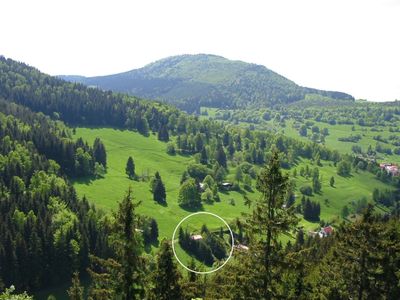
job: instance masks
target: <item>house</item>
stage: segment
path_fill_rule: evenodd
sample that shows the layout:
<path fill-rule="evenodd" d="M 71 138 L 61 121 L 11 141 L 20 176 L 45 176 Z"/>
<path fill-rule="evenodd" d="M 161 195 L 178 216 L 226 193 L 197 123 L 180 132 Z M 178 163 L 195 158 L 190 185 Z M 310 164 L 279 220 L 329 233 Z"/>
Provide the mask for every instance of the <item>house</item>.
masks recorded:
<path fill-rule="evenodd" d="M 221 182 L 221 187 L 227 190 L 231 189 L 233 185 L 232 183 L 228 182 L 223 182 L 222 184 Z"/>
<path fill-rule="evenodd" d="M 334 229 L 331 225 L 322 228 L 318 231 L 310 231 L 309 230 L 308 235 L 312 237 L 316 237 L 317 235 L 321 238 L 327 237 L 333 233 Z"/>
<path fill-rule="evenodd" d="M 201 240 L 203 238 L 202 235 L 196 234 L 197 235 L 192 235 L 190 238 L 193 240 Z"/>
<path fill-rule="evenodd" d="M 205 191 L 205 184 L 201 182 L 199 184 L 200 191 L 203 192 Z"/>
<path fill-rule="evenodd" d="M 248 251 L 249 249 L 249 247 L 245 245 L 241 244 L 239 244 L 235 246 L 235 248 L 241 251 Z"/>
<path fill-rule="evenodd" d="M 334 230 L 332 226 L 328 225 L 330 226 L 328 226 L 321 228 L 321 229 L 318 234 L 322 239 L 322 237 L 326 237 L 332 234 Z"/>
<path fill-rule="evenodd" d="M 380 163 L 380 165 L 379 165 L 381 169 L 386 171 L 389 174 L 393 176 L 400 176 L 400 171 L 398 165 L 390 163 Z"/>

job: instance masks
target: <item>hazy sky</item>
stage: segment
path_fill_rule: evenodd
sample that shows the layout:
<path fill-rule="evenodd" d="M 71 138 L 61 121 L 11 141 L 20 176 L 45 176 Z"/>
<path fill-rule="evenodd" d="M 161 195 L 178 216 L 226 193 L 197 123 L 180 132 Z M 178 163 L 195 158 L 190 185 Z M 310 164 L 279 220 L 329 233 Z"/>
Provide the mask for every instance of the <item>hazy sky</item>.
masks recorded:
<path fill-rule="evenodd" d="M 317 88 L 348 92 L 358 98 L 365 98 L 378 101 L 400 99 L 400 0 L 247 0 L 243 1 L 207 0 L 131 0 L 127 1 L 47 0 L 2 0 L 0 4 L 0 54 L 32 65 L 49 74 L 103 75 L 120 72 L 143 66 L 148 63 L 167 56 L 189 53 L 209 53 L 264 65 L 301 85 Z"/>

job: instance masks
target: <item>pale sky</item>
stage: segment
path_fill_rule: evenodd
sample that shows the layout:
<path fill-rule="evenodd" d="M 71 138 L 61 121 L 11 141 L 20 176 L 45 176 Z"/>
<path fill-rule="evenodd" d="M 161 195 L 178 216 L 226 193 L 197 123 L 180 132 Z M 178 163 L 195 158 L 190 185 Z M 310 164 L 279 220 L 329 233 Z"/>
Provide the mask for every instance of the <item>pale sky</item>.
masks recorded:
<path fill-rule="evenodd" d="M 69 74 L 90 76 L 117 73 L 140 67 L 164 57 L 181 54 L 207 53 L 264 65 L 301 85 L 315 88 L 341 91 L 349 93 L 356 97 L 377 101 L 400 99 L 400 0 L 242 0 L 139 0 L 120 1 L 58 0 L 1 0 L 0 5 L 0 54 L 24 62 L 52 75 Z"/>

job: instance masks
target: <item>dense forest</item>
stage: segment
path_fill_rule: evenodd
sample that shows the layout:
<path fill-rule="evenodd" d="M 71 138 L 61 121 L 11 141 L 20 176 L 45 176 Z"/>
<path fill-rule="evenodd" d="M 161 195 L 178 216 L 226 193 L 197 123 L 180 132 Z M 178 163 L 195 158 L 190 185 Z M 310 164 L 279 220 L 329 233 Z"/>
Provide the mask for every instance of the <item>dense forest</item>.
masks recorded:
<path fill-rule="evenodd" d="M 70 299 L 85 299 L 79 275 L 88 274 L 91 282 L 86 290 L 89 299 L 299 299 L 400 299 L 400 241 L 398 179 L 383 172 L 376 161 L 360 155 L 343 154 L 320 143 L 302 140 L 270 131 L 258 131 L 186 114 L 173 107 L 125 95 L 102 91 L 48 76 L 29 66 L 0 57 L 0 292 L 0 299 L 7 299 L 12 293 L 33 292 L 42 287 L 68 281 L 72 283 L 68 291 Z M 235 176 L 238 182 L 253 178 L 260 197 L 256 200 L 244 199 L 249 211 L 238 219 L 233 229 L 238 242 L 246 244 L 246 248 L 235 248 L 232 260 L 220 271 L 210 275 L 187 274 L 177 267 L 172 251 L 171 240 L 158 241 L 157 221 L 136 212 L 141 202 L 135 200 L 135 191 L 130 188 L 113 213 L 102 212 L 84 198 L 78 197 L 69 179 L 87 176 L 101 176 L 108 168 L 106 147 L 100 138 L 90 145 L 81 139 L 74 140 L 71 135 L 76 125 L 95 126 L 108 126 L 136 131 L 145 136 L 153 134 L 166 145 L 166 150 L 171 154 L 191 155 L 197 159 L 182 175 L 179 199 L 168 199 L 160 174 L 156 174 L 149 185 L 154 198 L 161 205 L 177 200 L 182 207 L 198 210 L 205 203 L 219 200 L 218 192 L 233 164 L 237 165 Z M 386 184 L 391 190 L 373 190 L 373 200 L 385 209 L 362 203 L 355 219 L 337 225 L 333 233 L 323 238 L 306 234 L 299 223 L 299 213 L 306 219 L 319 222 L 320 206 L 308 198 L 321 190 L 319 168 L 322 159 L 336 167 L 338 176 L 348 177 L 360 166 Z M 299 169 L 299 175 L 310 178 L 312 183 L 301 190 L 304 200 L 295 206 L 292 180 L 297 174 L 288 175 L 286 170 L 301 158 L 313 161 L 315 168 Z M 205 245 L 184 245 L 190 248 L 209 248 L 207 263 L 212 264 L 215 258 L 225 258 L 219 238 L 208 234 L 205 228 Z M 126 172 L 130 179 L 136 180 L 133 157 L 127 157 Z M 384 116 L 392 110 L 388 120 L 398 119 L 396 108 L 385 108 L 379 116 Z M 146 245 L 161 242 L 156 254 L 146 251 Z M 321 120 L 329 117 L 329 110 L 321 113 Z M 184 231 L 181 235 L 183 244 L 189 240 Z M 202 269 L 192 261 L 191 269 Z M 296 117 L 296 109 L 287 112 Z M 374 118 L 366 114 L 364 122 Z M 335 186 L 335 179 L 331 178 L 331 186 Z M 205 190 L 200 194 L 200 182 Z"/>

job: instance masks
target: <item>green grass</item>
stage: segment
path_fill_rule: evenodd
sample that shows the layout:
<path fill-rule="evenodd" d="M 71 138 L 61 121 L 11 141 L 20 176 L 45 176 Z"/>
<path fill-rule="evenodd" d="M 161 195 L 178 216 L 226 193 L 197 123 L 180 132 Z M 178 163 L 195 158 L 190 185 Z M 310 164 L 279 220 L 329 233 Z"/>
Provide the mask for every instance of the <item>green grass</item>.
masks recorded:
<path fill-rule="evenodd" d="M 108 163 L 107 174 L 101 179 L 92 180 L 85 178 L 73 182 L 79 196 L 84 195 L 98 207 L 107 210 L 116 209 L 119 202 L 123 197 L 128 187 L 132 186 L 135 198 L 143 202 L 138 209 L 139 213 L 153 217 L 157 220 L 159 226 L 160 238 L 171 239 L 174 228 L 183 218 L 191 213 L 181 208 L 177 202 L 181 175 L 193 158 L 179 155 L 171 156 L 165 153 L 166 144 L 157 140 L 156 136 L 145 137 L 135 132 L 108 128 L 77 128 L 75 138 L 81 137 L 91 144 L 96 137 L 100 137 L 106 146 Z M 332 221 L 339 218 L 343 206 L 364 197 L 370 200 L 374 188 L 387 189 L 389 186 L 377 180 L 373 174 L 361 171 L 357 173 L 353 171 L 351 177 L 341 177 L 336 174 L 336 169 L 331 162 L 322 161 L 323 167 L 318 167 L 322 178 L 322 190 L 320 194 L 315 194 L 310 198 L 321 203 L 321 220 Z M 128 156 L 133 156 L 136 166 L 136 174 L 146 173 L 153 175 L 155 171 L 159 171 L 167 189 L 167 200 L 168 206 L 164 207 L 154 202 L 149 187 L 149 182 L 142 182 L 129 180 L 125 173 L 125 166 Z M 204 204 L 204 210 L 215 213 L 225 219 L 228 223 L 249 209 L 244 206 L 242 193 L 232 191 L 224 193 L 220 192 L 221 202 L 210 205 Z M 311 178 L 307 179 L 299 175 L 300 167 L 308 164 L 311 169 L 315 167 L 309 160 L 300 160 L 296 166 L 298 175 L 295 179 L 297 187 L 297 202 L 302 198 L 298 190 L 302 185 L 311 184 Z M 309 230 L 318 227 L 318 223 L 312 223 L 302 220 L 300 224 Z M 210 220 L 207 225 L 211 228 L 219 226 L 218 222 Z M 259 196 L 258 192 L 246 193 L 253 200 Z M 335 177 L 335 187 L 330 187 L 329 180 L 331 176 Z M 234 169 L 231 167 L 231 173 L 227 175 L 229 180 L 233 180 Z M 235 205 L 230 205 L 230 199 L 234 199 Z M 194 226 L 201 226 L 200 222 L 195 222 Z M 285 131 L 290 127 L 286 126 Z"/>
<path fill-rule="evenodd" d="M 349 177 L 344 177 L 337 175 L 336 170 L 332 162 L 322 161 L 322 166 L 318 166 L 320 176 L 322 179 L 322 188 L 321 192 L 317 194 L 315 193 L 309 198 L 314 201 L 318 201 L 321 206 L 321 212 L 320 219 L 327 221 L 333 221 L 339 217 L 343 206 L 347 205 L 351 209 L 351 202 L 356 201 L 365 196 L 368 201 L 372 201 L 372 192 L 374 188 L 384 189 L 383 190 L 391 188 L 390 186 L 380 181 L 372 174 L 368 172 L 360 171 L 356 173 L 353 171 Z M 302 195 L 299 191 L 299 188 L 304 185 L 312 185 L 311 178 L 306 178 L 299 175 L 299 171 L 302 166 L 304 167 L 308 164 L 311 171 L 316 166 L 311 164 L 311 162 L 307 160 L 301 160 L 296 167 L 297 171 L 296 184 L 297 188 L 296 193 L 296 203 L 300 202 Z M 313 229 L 319 225 L 302 220 L 301 225 L 308 229 Z M 330 186 L 329 181 L 332 176 L 334 177 L 335 181 L 334 187 Z"/>
<path fill-rule="evenodd" d="M 98 207 L 107 210 L 116 209 L 119 202 L 123 197 L 128 187 L 132 185 L 134 197 L 142 202 L 138 209 L 139 213 L 155 218 L 158 222 L 160 238 L 166 238 L 171 239 L 173 231 L 179 221 L 191 213 L 179 207 L 177 200 L 179 191 L 181 175 L 193 158 L 177 155 L 172 157 L 166 153 L 166 143 L 158 141 L 155 136 L 145 137 L 135 132 L 108 128 L 95 129 L 87 128 L 77 128 L 75 138 L 81 137 L 91 145 L 96 137 L 100 137 L 105 145 L 107 153 L 107 172 L 104 178 L 93 180 L 86 178 L 72 181 L 80 197 L 85 196 Z M 147 173 L 153 175 L 158 170 L 166 187 L 168 205 L 164 207 L 154 202 L 149 187 L 149 182 L 130 181 L 125 173 L 126 161 L 130 155 L 134 158 L 137 174 Z M 221 202 L 210 205 L 204 204 L 203 210 L 212 212 L 224 218 L 228 223 L 248 210 L 243 203 L 243 196 L 237 192 L 220 193 Z M 235 206 L 229 205 L 229 199 L 235 199 Z M 249 198 L 256 198 L 255 194 L 250 193 Z M 209 226 L 213 227 L 212 220 Z"/>
<path fill-rule="evenodd" d="M 352 146 L 356 145 L 361 147 L 363 152 L 367 151 L 369 145 L 371 145 L 374 151 L 377 141 L 372 138 L 375 136 L 380 135 L 385 138 L 391 135 L 395 135 L 396 133 L 389 132 L 388 128 L 383 126 L 374 126 L 379 130 L 383 130 L 378 132 L 374 131 L 371 131 L 371 127 L 362 127 L 354 124 L 354 131 L 352 131 L 353 125 L 338 124 L 332 125 L 312 120 L 316 126 L 317 126 L 321 129 L 328 128 L 329 134 L 325 139 L 325 145 L 329 148 L 338 150 L 341 154 L 352 153 Z M 296 129 L 292 127 L 294 121 L 290 120 L 286 122 L 286 126 L 283 131 L 288 136 L 306 141 L 310 140 L 306 137 L 301 137 Z M 378 161 L 382 161 L 396 163 L 400 163 L 400 156 L 395 154 L 391 155 L 381 153 L 377 153 Z M 338 138 L 348 137 L 349 136 L 358 134 L 361 136 L 361 140 L 356 143 L 339 141 Z M 393 149 L 396 147 L 390 144 L 381 143 L 384 147 L 389 147 Z M 311 135 L 311 130 L 308 130 L 308 135 Z"/>

